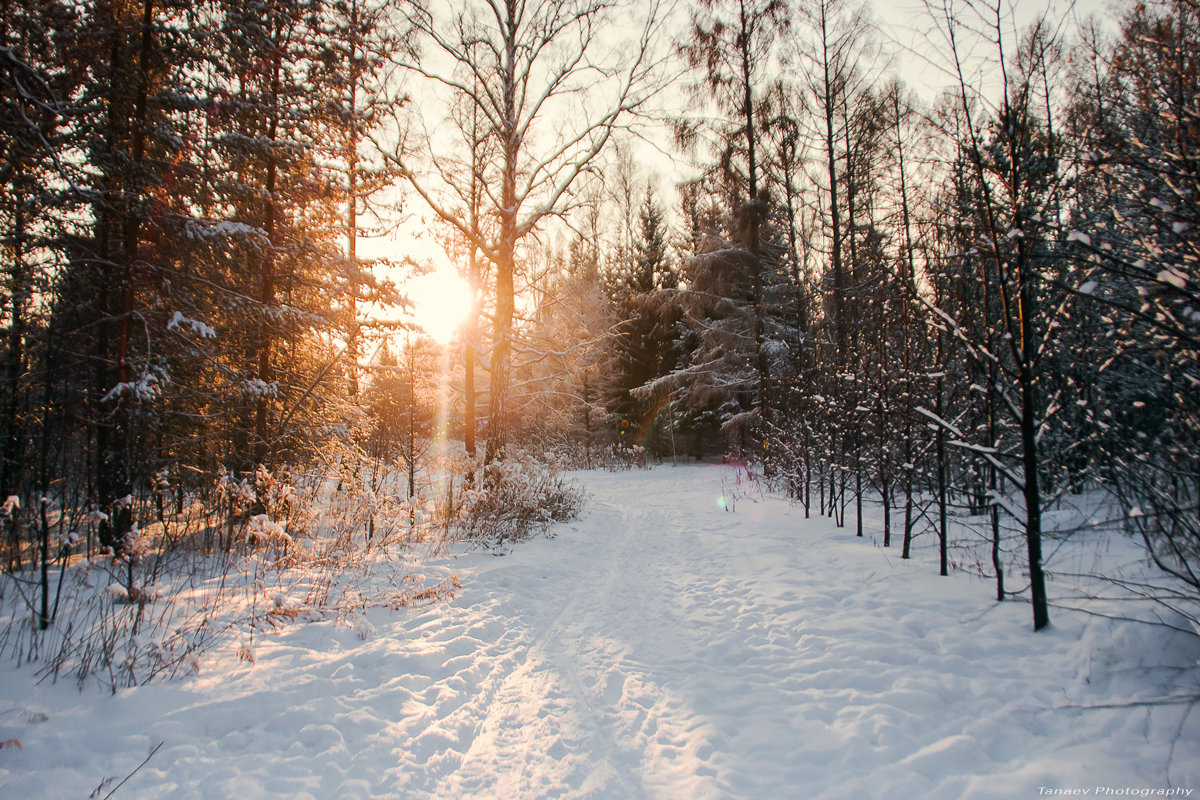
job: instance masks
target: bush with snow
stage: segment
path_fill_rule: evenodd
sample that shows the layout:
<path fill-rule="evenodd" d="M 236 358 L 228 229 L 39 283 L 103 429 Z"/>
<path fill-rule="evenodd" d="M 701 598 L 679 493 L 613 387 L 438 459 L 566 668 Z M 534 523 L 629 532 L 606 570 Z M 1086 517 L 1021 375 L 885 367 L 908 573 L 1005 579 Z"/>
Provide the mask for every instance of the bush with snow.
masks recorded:
<path fill-rule="evenodd" d="M 135 522 L 122 553 L 91 550 L 73 529 L 51 545 L 48 571 L 51 596 L 50 625 L 39 625 L 40 565 L 32 563 L 0 577 L 0 655 L 19 663 L 37 663 L 40 677 L 72 677 L 82 686 L 96 681 L 110 690 L 142 684 L 156 677 L 188 674 L 200 668 L 200 658 L 210 650 L 241 646 L 252 655 L 254 637 L 310 618 L 354 616 L 368 606 L 395 607 L 394 586 L 417 567 L 424 551 L 416 548 L 436 524 L 434 513 L 410 514 L 426 500 L 399 501 L 394 465 L 378 464 L 351 451 L 335 454 L 343 479 L 335 482 L 327 472 L 261 468 L 246 477 L 228 471 L 206 491 L 191 495 L 176 514 L 164 513 L 153 501 L 172 488 L 168 470 L 155 473 L 146 496 L 128 498 Z M 371 582 L 378 572 L 394 571 L 397 577 L 378 586 Z M 93 528 L 103 515 L 96 511 L 81 522 Z M 5 510 L 18 508 L 15 498 Z"/>
<path fill-rule="evenodd" d="M 586 495 L 581 487 L 565 479 L 553 468 L 525 454 L 495 462 L 484 468 L 481 485 L 466 493 L 453 530 L 457 537 L 491 547 L 497 547 L 546 531 L 551 524 L 576 518 L 581 511 Z"/>

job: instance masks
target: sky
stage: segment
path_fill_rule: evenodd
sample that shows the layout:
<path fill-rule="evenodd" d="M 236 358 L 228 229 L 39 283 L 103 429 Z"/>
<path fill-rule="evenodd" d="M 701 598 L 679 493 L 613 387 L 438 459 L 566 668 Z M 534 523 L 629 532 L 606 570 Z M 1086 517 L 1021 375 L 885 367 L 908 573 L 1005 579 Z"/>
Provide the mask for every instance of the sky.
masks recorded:
<path fill-rule="evenodd" d="M 947 70 L 944 47 L 940 47 L 926 0 L 874 0 L 871 5 L 882 53 L 876 68 L 882 73 L 894 73 L 926 100 L 931 100 L 953 83 L 953 77 Z M 439 241 L 439 225 L 432 213 L 422 207 L 416 198 L 409 197 L 404 217 L 386 236 L 359 240 L 358 251 L 362 257 L 399 259 L 407 256 L 419 263 L 429 264 L 442 273 L 454 270 Z M 1013 0 L 1006 20 L 1009 25 L 1025 26 L 1041 14 L 1052 18 L 1083 19 L 1093 14 L 1115 18 L 1113 8 L 1122 9 L 1130 4 L 1119 0 Z M 665 187 L 690 177 L 686 159 L 669 155 L 669 135 L 660 131 L 648 133 L 657 144 L 637 147 L 637 158 L 652 178 Z M 967 5 L 961 0 L 949 0 L 957 12 L 963 12 Z M 667 206 L 673 205 L 674 198 L 661 198 Z M 994 55 L 989 52 L 980 54 L 984 60 Z M 450 285 L 445 282 L 434 281 L 433 285 Z M 928 0 L 935 6 L 939 0 Z"/>

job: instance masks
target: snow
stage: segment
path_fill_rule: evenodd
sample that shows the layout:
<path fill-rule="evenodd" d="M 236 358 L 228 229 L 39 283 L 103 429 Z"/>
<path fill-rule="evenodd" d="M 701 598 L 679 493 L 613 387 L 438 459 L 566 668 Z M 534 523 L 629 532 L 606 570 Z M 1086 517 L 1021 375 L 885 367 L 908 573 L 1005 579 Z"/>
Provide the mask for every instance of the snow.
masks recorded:
<path fill-rule="evenodd" d="M 199 320 L 192 319 L 187 317 L 179 311 L 175 311 L 168 323 L 167 328 L 168 331 L 175 331 L 180 330 L 185 326 L 190 329 L 193 334 L 201 338 L 208 339 L 212 339 L 216 338 L 216 331 L 205 323 Z"/>
<path fill-rule="evenodd" d="M 278 395 L 278 381 L 267 382 L 257 378 L 244 380 L 242 383 L 243 390 L 247 395 L 273 397 Z"/>
<path fill-rule="evenodd" d="M 1169 284 L 1181 290 L 1187 289 L 1187 277 L 1179 271 L 1175 269 L 1168 268 L 1159 272 L 1157 276 L 1157 281 Z"/>
<path fill-rule="evenodd" d="M 251 237 L 258 239 L 264 237 L 262 230 L 241 222 L 224 220 L 220 221 L 202 220 L 189 220 L 185 227 L 185 235 L 193 241 L 217 238 L 228 238 Z"/>
<path fill-rule="evenodd" d="M 247 534 L 253 542 L 276 542 L 292 544 L 292 538 L 287 534 L 284 526 L 274 521 L 266 514 L 259 514 L 251 517 L 248 525 Z M 276 602 L 277 606 L 282 604 Z"/>
<path fill-rule="evenodd" d="M 115 798 L 837 798 L 1004 799 L 1079 791 L 1097 796 L 1200 787 L 1200 718 L 1186 704 L 1126 705 L 1196 690 L 1197 638 L 1155 626 L 1067 610 L 1056 593 L 1053 627 L 1034 635 L 1026 602 L 994 603 L 989 585 L 962 573 L 939 579 L 929 541 L 908 561 L 821 518 L 805 520 L 802 511 L 743 482 L 730 466 L 663 467 L 652 470 L 577 474 L 593 497 L 585 516 L 502 556 L 467 550 L 426 565 L 431 576 L 456 575 L 463 585 L 452 600 L 412 608 L 368 607 L 339 619 L 295 620 L 236 652 L 232 647 L 207 656 L 197 676 L 108 693 L 75 690 L 73 680 L 34 685 L 32 670 L 11 671 L 0 689 L 0 740 L 16 739 L 21 746 L 0 749 L 0 797 L 85 797 L 109 777 L 101 797 L 132 773 Z M 1124 545 L 1091 530 L 1073 557 L 1062 543 L 1056 557 L 1075 569 L 1089 559 L 1128 558 Z M 866 528 L 879 532 L 878 508 Z"/>
<path fill-rule="evenodd" d="M 965 434 L 954 424 L 942 418 L 932 411 L 920 406 L 915 408 L 916 412 L 932 420 L 936 425 L 949 431 L 961 439 L 966 439 Z"/>
<path fill-rule="evenodd" d="M 101 400 L 102 405 L 125 396 L 131 397 L 140 402 L 150 401 L 157 398 L 161 390 L 158 376 L 150 372 L 145 372 L 135 381 L 120 382 L 107 392 Z"/>

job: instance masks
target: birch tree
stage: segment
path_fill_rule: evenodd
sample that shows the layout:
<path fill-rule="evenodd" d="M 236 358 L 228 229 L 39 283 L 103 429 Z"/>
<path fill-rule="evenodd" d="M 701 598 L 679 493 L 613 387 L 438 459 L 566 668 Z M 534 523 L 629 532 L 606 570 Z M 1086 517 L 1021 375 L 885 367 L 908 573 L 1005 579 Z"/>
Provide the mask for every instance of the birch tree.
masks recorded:
<path fill-rule="evenodd" d="M 411 0 L 407 7 L 415 28 L 421 58 L 405 62 L 414 100 L 405 138 L 389 155 L 412 188 L 437 217 L 452 227 L 490 262 L 494 305 L 489 363 L 490 377 L 485 462 L 501 459 L 505 445 L 517 282 L 522 244 L 552 219 L 568 212 L 574 203 L 573 190 L 620 128 L 645 109 L 651 97 L 661 88 L 660 64 L 653 46 L 663 22 L 660 2 L 637 6 L 624 0 L 549 0 L 535 4 L 516 0 L 474 0 L 452 14 L 431 3 Z M 470 165 L 475 136 L 456 125 L 450 107 L 464 103 L 477 112 L 478 133 L 492 141 L 493 159 L 479 169 Z M 493 223 L 487 228 L 472 223 L 474 199 Z"/>

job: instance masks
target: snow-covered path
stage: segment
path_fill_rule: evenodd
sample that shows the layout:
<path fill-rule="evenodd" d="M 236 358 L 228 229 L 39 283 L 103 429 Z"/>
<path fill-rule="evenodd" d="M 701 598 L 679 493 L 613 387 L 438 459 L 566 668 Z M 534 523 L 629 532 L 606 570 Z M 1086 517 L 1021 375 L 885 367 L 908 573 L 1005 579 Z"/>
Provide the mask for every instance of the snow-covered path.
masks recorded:
<path fill-rule="evenodd" d="M 115 798 L 849 798 L 1033 798 L 1055 788 L 1200 789 L 1200 713 L 1189 717 L 1186 706 L 1080 709 L 1195 688 L 1196 645 L 1159 629 L 1059 612 L 1052 631 L 1030 634 L 1027 605 L 991 603 L 987 586 L 967 577 L 936 578 L 927 559 L 904 562 L 846 531 L 735 484 L 735 470 L 709 466 L 586 475 L 592 502 L 582 519 L 500 557 L 475 552 L 453 560 L 464 586 L 453 601 L 414 610 L 367 609 L 359 624 L 299 623 L 256 643 L 255 663 L 214 659 L 194 680 L 155 683 L 110 697 L 79 694 L 69 685 L 28 687 L 28 673 L 8 674 L 0 703 L 0 738 L 19 737 L 23 749 L 0 749 L 0 797 L 82 797 L 107 776 L 125 776 L 161 741 L 164 746 L 115 794 Z"/>

